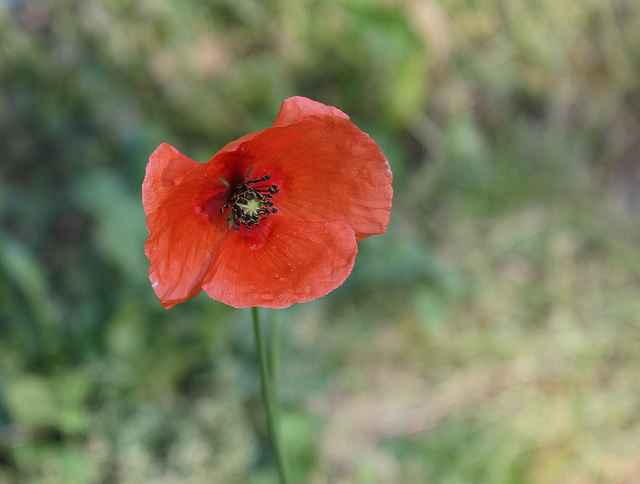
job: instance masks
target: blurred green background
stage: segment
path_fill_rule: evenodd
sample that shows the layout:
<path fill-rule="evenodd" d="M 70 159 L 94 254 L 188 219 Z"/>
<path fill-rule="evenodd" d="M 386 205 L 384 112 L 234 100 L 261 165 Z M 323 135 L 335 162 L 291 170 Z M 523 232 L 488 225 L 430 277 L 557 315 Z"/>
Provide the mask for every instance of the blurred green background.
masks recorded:
<path fill-rule="evenodd" d="M 282 311 L 282 386 L 284 438 L 295 483 L 640 483 L 640 73 L 640 2 L 633 0 L 205 0 L 197 2 L 174 0 L 1 0 L 0 13 L 0 483 L 276 483 L 267 445 L 249 311 L 235 311 L 202 295 L 165 312 L 150 287 L 143 247 L 147 235 L 140 191 L 148 155 L 164 140 L 198 161 L 206 161 L 228 141 L 271 125 L 283 98 L 299 94 L 340 108 L 378 142 L 394 170 L 395 203 L 388 233 L 362 241 L 353 274 L 343 286 L 323 299 Z"/>

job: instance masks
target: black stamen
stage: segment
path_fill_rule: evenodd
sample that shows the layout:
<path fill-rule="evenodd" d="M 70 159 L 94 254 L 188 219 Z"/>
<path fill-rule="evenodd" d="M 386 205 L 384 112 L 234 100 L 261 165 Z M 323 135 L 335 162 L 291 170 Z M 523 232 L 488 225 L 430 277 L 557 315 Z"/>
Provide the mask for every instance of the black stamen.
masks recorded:
<path fill-rule="evenodd" d="M 274 203 L 270 200 L 273 195 L 279 193 L 277 185 L 273 184 L 269 186 L 259 184 L 272 179 L 270 174 L 248 180 L 247 181 L 251 168 L 241 183 L 237 184 L 230 198 L 221 207 L 221 213 L 230 208 L 230 215 L 229 219 L 230 228 L 233 227 L 234 231 L 239 232 L 240 225 L 244 225 L 247 230 L 254 226 L 259 225 L 259 222 L 266 219 L 269 214 L 279 212 L 274 206 Z M 252 214 L 248 212 L 242 207 L 253 200 L 257 200 L 261 206 Z"/>

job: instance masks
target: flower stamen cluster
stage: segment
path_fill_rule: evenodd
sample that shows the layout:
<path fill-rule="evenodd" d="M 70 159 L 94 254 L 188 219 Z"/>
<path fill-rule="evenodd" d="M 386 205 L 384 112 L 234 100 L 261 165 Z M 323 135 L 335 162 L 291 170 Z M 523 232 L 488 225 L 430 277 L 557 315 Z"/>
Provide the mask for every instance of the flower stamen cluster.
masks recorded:
<path fill-rule="evenodd" d="M 235 232 L 239 232 L 240 225 L 244 225 L 248 231 L 254 226 L 258 226 L 261 221 L 266 219 L 269 214 L 278 212 L 271 200 L 272 196 L 280 192 L 277 185 L 273 184 L 272 185 L 260 184 L 271 179 L 269 174 L 262 177 L 255 178 L 248 180 L 246 175 L 241 183 L 237 184 L 231 196 L 228 200 L 220 209 L 221 213 L 230 208 L 231 212 L 228 220 L 230 225 Z"/>

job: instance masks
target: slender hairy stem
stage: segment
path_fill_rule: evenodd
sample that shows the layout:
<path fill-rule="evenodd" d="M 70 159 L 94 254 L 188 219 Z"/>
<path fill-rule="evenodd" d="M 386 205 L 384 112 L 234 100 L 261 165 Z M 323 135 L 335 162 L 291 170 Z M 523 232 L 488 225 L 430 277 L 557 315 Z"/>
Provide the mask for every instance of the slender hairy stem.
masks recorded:
<path fill-rule="evenodd" d="M 274 399 L 274 395 L 269 374 L 269 363 L 267 359 L 266 348 L 262 333 L 258 308 L 252 308 L 253 323 L 260 366 L 262 389 L 262 393 L 266 414 L 268 431 L 271 441 L 281 483 L 288 484 L 287 474 L 284 457 L 281 448 L 277 423 L 277 403 Z"/>

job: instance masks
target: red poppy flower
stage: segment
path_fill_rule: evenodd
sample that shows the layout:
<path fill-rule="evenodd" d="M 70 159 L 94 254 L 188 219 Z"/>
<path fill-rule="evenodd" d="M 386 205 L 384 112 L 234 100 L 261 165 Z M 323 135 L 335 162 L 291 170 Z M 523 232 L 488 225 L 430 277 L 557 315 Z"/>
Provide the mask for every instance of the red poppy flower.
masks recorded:
<path fill-rule="evenodd" d="M 156 294 L 167 309 L 196 295 L 204 289 L 211 298 L 238 308 L 255 307 L 285 308 L 296 302 L 305 302 L 325 295 L 341 285 L 351 272 L 358 248 L 356 242 L 371 235 L 383 233 L 388 223 L 392 196 L 392 175 L 387 160 L 373 140 L 351 123 L 348 116 L 339 110 L 302 97 L 285 99 L 272 127 L 249 134 L 225 146 L 208 163 L 197 163 L 166 143 L 161 144 L 150 157 L 142 187 L 142 198 L 150 234 L 144 248 L 151 263 L 149 276 Z"/>

